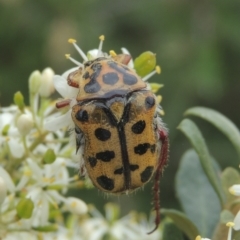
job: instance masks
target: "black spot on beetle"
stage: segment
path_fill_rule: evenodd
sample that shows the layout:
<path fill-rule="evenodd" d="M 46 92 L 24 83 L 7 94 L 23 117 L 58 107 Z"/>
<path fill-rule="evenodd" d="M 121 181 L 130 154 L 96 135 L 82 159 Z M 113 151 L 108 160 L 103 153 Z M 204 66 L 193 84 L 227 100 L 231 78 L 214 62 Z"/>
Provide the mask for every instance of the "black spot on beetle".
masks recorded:
<path fill-rule="evenodd" d="M 141 155 L 145 154 L 150 146 L 150 144 L 148 143 L 143 143 L 145 144 L 140 144 L 135 147 L 134 148 L 134 152 L 137 154 Z"/>
<path fill-rule="evenodd" d="M 81 122 L 87 122 L 88 120 L 88 114 L 86 110 L 81 109 L 81 110 L 78 111 L 75 115 L 76 119 Z"/>
<path fill-rule="evenodd" d="M 100 152 L 96 154 L 96 158 L 105 162 L 108 162 L 112 160 L 115 156 L 115 155 L 114 151 L 107 151 L 103 152 Z"/>
<path fill-rule="evenodd" d="M 147 167 L 146 167 L 144 171 L 140 174 L 142 183 L 143 183 L 147 182 L 150 178 L 153 172 L 154 168 L 153 166 L 149 166 Z"/>
<path fill-rule="evenodd" d="M 100 70 L 101 72 L 102 67 L 101 63 L 97 62 L 96 62 L 92 64 L 91 67 L 91 68 L 94 72 L 99 74 Z"/>
<path fill-rule="evenodd" d="M 107 176 L 101 175 L 103 176 L 97 177 L 97 181 L 100 186 L 106 190 L 110 190 L 109 191 L 113 190 L 114 186 L 114 181 L 110 178 L 107 177 Z"/>
<path fill-rule="evenodd" d="M 139 121 L 134 124 L 133 124 L 132 128 L 131 128 L 133 133 L 137 134 L 141 134 L 145 128 L 146 124 L 144 120 L 141 120 Z"/>
<path fill-rule="evenodd" d="M 89 83 L 87 83 L 84 87 L 84 91 L 87 93 L 95 93 L 99 91 L 101 87 L 99 83 L 93 78 L 92 78 Z"/>
<path fill-rule="evenodd" d="M 82 143 L 83 134 L 82 133 L 80 129 L 80 127 L 79 129 L 76 125 L 75 127 L 75 131 L 76 135 L 75 133 L 76 147 L 76 153 L 77 153 Z"/>
<path fill-rule="evenodd" d="M 156 149 L 156 144 L 154 144 L 150 146 L 150 149 L 151 153 L 155 153 Z"/>
<path fill-rule="evenodd" d="M 115 170 L 114 173 L 115 174 L 123 174 L 123 167 L 120 168 Z"/>
<path fill-rule="evenodd" d="M 118 82 L 119 78 L 117 74 L 118 73 L 112 72 L 110 72 L 103 75 L 103 81 L 105 84 L 112 85 L 116 84 Z"/>
<path fill-rule="evenodd" d="M 135 171 L 135 170 L 139 169 L 139 165 L 130 165 L 130 169 L 131 171 Z"/>
<path fill-rule="evenodd" d="M 84 91 L 87 93 L 94 93 L 98 92 L 101 88 L 100 84 L 97 81 L 97 77 L 98 77 L 102 67 L 100 63 L 95 63 L 91 65 L 91 67 L 93 70 L 93 72 L 91 76 L 90 75 L 90 80 L 84 87 Z"/>
<path fill-rule="evenodd" d="M 108 65 L 112 68 L 118 72 L 123 75 L 123 80 L 125 84 L 130 85 L 136 84 L 138 80 L 136 76 L 132 74 L 127 73 L 125 68 L 112 61 L 108 61 Z"/>
<path fill-rule="evenodd" d="M 128 85 L 132 85 L 136 84 L 138 80 L 137 77 L 131 74 L 126 73 L 124 74 L 123 75 L 123 79 L 124 83 Z"/>
<path fill-rule="evenodd" d="M 101 128 L 97 128 L 95 131 L 95 134 L 96 138 L 102 141 L 106 141 L 106 140 L 110 139 L 111 135 L 111 132 L 109 130 Z"/>
<path fill-rule="evenodd" d="M 89 157 L 88 160 L 90 164 L 91 167 L 95 167 L 97 163 L 97 159 L 94 157 Z"/>
<path fill-rule="evenodd" d="M 119 67 L 117 63 L 113 61 L 108 61 L 107 64 L 112 68 L 117 71 L 121 73 L 124 73 L 126 71 L 124 69 Z"/>
<path fill-rule="evenodd" d="M 150 96 L 146 97 L 145 101 L 145 105 L 146 109 L 148 109 L 152 108 L 155 104 L 155 98 Z"/>
<path fill-rule="evenodd" d="M 88 71 L 87 71 L 83 74 L 82 78 L 87 79 L 91 76 L 90 75 Z"/>

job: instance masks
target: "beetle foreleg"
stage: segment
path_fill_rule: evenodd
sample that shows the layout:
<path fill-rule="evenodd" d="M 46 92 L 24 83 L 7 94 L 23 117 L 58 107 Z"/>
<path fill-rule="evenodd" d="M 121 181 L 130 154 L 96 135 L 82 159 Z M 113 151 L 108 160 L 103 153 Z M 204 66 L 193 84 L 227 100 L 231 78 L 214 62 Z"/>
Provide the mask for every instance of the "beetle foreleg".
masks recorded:
<path fill-rule="evenodd" d="M 63 108 L 70 105 L 70 102 L 73 100 L 69 99 L 65 99 L 61 101 L 56 103 L 56 108 L 61 109 L 59 108 Z"/>
<path fill-rule="evenodd" d="M 163 171 L 164 167 L 165 166 L 166 166 L 168 158 L 168 152 L 169 144 L 168 135 L 167 131 L 162 129 L 163 130 L 158 130 L 159 135 L 159 139 L 162 143 L 159 159 L 158 164 L 155 175 L 153 190 L 153 200 L 154 210 L 156 211 L 155 224 L 155 228 L 151 231 L 147 233 L 150 234 L 154 232 L 158 227 L 160 222 L 160 196 L 159 198 L 160 191 L 159 189 L 160 177 Z"/>

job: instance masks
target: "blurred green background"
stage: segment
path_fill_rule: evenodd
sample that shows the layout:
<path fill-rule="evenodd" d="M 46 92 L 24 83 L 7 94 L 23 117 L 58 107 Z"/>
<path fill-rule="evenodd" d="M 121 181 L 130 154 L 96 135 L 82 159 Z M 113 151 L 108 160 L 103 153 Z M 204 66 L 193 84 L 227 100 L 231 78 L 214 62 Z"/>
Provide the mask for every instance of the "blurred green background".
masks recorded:
<path fill-rule="evenodd" d="M 179 208 L 174 188 L 174 180 L 181 156 L 190 145 L 184 137 L 176 128 L 182 119 L 184 111 L 190 107 L 198 105 L 214 108 L 229 117 L 236 125 L 240 126 L 240 6 L 240 0 L 187 1 L 165 0 L 130 0 L 115 1 L 111 0 L 87 0 L 83 1 L 77 0 L 64 1 L 56 0 L 27 1 L 21 0 L 0 0 L 0 88 L 1 106 L 6 106 L 12 103 L 12 95 L 19 90 L 27 97 L 28 79 L 31 72 L 37 69 L 41 71 L 46 67 L 50 66 L 58 75 L 74 65 L 64 58 L 64 53 L 71 53 L 74 58 L 80 59 L 73 47 L 67 42 L 67 38 L 75 38 L 82 49 L 86 51 L 97 47 L 99 43 L 98 37 L 103 33 L 106 38 L 103 49 L 107 52 L 112 49 L 119 53 L 122 46 L 127 47 L 134 58 L 144 51 L 149 50 L 157 54 L 157 61 L 161 66 L 163 74 L 154 76 L 151 80 L 166 85 L 161 91 L 163 98 L 162 105 L 166 114 L 163 119 L 169 129 L 171 142 L 169 164 L 161 181 L 161 207 Z M 104 202 L 113 201 L 121 205 L 123 215 L 133 210 L 149 212 L 151 200 L 151 183 L 143 189 L 128 196 L 107 196 L 95 189 L 81 191 L 73 193 L 87 202 L 96 204 L 98 208 L 103 211 Z M 199 125 L 206 139 L 211 152 L 223 168 L 230 165 L 237 167 L 237 155 L 228 140 L 214 128 L 203 121 L 197 120 Z"/>

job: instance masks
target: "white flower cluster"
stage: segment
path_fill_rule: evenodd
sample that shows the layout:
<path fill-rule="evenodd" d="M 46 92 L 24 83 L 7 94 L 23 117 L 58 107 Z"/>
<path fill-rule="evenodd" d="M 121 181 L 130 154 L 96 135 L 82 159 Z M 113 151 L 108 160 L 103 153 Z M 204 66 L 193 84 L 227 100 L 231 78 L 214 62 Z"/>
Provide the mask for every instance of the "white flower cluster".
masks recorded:
<path fill-rule="evenodd" d="M 101 239 L 105 236 L 109 236 L 113 239 L 160 239 L 161 232 L 157 231 L 150 235 L 146 235 L 149 229 L 145 220 L 137 221 L 135 215 L 131 214 L 119 220 L 115 214 L 117 207 L 110 204 L 106 206 L 106 218 L 93 207 L 88 207 L 86 203 L 80 199 L 66 196 L 69 187 L 84 188 L 84 182 L 78 179 L 78 175 L 70 176 L 69 168 L 79 169 L 80 161 L 75 154 L 76 150 L 66 134 L 68 126 L 73 127 L 70 112 L 75 100 L 78 90 L 67 85 L 66 79 L 69 73 L 77 68 L 70 69 L 61 76 L 54 76 L 54 72 L 48 67 L 42 73 L 35 71 L 29 76 L 29 94 L 30 106 L 26 106 L 22 94 L 18 91 L 14 96 L 14 105 L 0 109 L 0 227 L 0 240 L 30 239 L 78 239 Z M 64 98 L 71 99 L 68 109 L 61 111 L 56 110 L 55 103 L 49 97 L 56 89 Z M 85 60 L 94 58 L 103 55 L 101 51 L 102 40 L 98 50 L 89 51 L 87 56 L 81 53 Z M 66 211 L 68 215 L 67 222 L 63 215 Z"/>
<path fill-rule="evenodd" d="M 228 231 L 228 235 L 226 240 L 232 240 L 232 232 L 233 230 L 238 231 L 240 230 L 240 210 L 239 210 L 234 218 L 232 222 L 227 222 L 226 225 L 229 229 Z M 229 188 L 229 192 L 233 195 L 237 196 L 238 198 L 240 195 L 240 186 L 239 184 L 235 184 Z M 212 240 L 208 238 L 201 238 L 201 236 L 197 236 L 195 240 Z"/>
<path fill-rule="evenodd" d="M 44 129 L 44 120 L 55 111 L 54 105 L 47 99 L 54 90 L 53 81 L 54 72 L 50 68 L 46 68 L 42 73 L 38 71 L 33 72 L 29 79 L 30 101 L 30 107 L 24 106 L 24 101 L 23 96 L 19 92 L 15 94 L 14 99 L 16 105 L 5 108 L 1 108 L 0 121 L 0 154 L 1 158 L 0 163 L 0 239 L 12 239 L 31 238 L 27 237 L 30 233 L 32 239 L 38 235 L 39 229 L 54 229 L 57 227 L 50 222 L 50 216 L 53 211 L 68 211 L 79 216 L 87 213 L 88 209 L 87 205 L 82 200 L 72 197 L 68 197 L 64 196 L 70 184 L 79 182 L 78 177 L 69 175 L 68 168 L 77 167 L 76 163 L 72 160 L 73 148 L 66 142 L 63 147 L 63 142 L 55 139 L 64 140 L 64 131 L 57 131 L 53 133 Z"/>

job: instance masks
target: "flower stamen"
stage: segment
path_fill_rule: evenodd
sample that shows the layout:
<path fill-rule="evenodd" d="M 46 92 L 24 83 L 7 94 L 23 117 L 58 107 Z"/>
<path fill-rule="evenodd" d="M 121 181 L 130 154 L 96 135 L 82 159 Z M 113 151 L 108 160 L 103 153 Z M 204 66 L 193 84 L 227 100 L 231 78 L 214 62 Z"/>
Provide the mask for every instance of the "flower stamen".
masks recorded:
<path fill-rule="evenodd" d="M 156 66 L 155 69 L 156 70 L 154 70 L 150 73 L 141 79 L 144 81 L 146 81 L 150 78 L 155 74 L 158 73 L 156 74 L 160 74 L 161 73 L 161 69 L 160 66 Z"/>
<path fill-rule="evenodd" d="M 98 49 L 97 57 L 100 57 L 102 55 L 102 51 L 103 41 L 105 40 L 105 36 L 103 35 L 102 35 L 99 37 L 100 41 Z"/>
<path fill-rule="evenodd" d="M 235 225 L 234 222 L 227 222 L 226 226 L 229 227 L 228 236 L 227 240 L 231 240 L 232 238 L 232 229 L 234 226 Z"/>
<path fill-rule="evenodd" d="M 117 56 L 116 52 L 114 50 L 110 50 L 109 53 L 111 56 L 112 57 L 113 57 Z"/>
<path fill-rule="evenodd" d="M 85 54 L 76 43 L 76 40 L 74 39 L 68 39 L 68 42 L 72 44 L 73 44 L 73 45 L 78 52 L 80 54 L 84 61 L 88 61 L 88 59 L 86 55 Z"/>
<path fill-rule="evenodd" d="M 70 54 L 65 54 L 65 57 L 75 64 L 80 67 L 83 67 L 83 64 L 79 62 L 70 56 Z"/>

